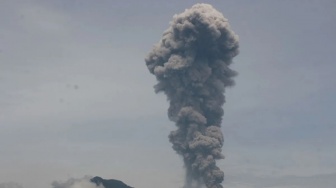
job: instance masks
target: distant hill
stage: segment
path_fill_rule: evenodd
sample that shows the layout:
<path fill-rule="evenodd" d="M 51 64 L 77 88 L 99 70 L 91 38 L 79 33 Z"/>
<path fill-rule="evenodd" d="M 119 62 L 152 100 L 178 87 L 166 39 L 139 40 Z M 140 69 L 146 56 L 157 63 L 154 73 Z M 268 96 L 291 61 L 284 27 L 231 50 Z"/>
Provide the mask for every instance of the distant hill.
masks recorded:
<path fill-rule="evenodd" d="M 132 187 L 127 185 L 121 181 L 120 180 L 110 179 L 104 179 L 98 176 L 95 177 L 89 180 L 92 182 L 96 184 L 97 186 L 102 184 L 105 188 L 134 188 Z"/>

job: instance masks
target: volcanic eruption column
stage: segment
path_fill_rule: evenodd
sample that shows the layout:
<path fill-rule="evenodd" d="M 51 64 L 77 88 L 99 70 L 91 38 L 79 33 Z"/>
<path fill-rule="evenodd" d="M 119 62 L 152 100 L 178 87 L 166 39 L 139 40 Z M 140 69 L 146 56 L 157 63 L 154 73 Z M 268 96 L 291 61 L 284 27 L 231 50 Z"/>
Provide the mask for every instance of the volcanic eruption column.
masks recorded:
<path fill-rule="evenodd" d="M 148 55 L 145 60 L 150 73 L 154 74 L 158 82 L 154 87 L 156 92 L 164 92 L 170 104 L 168 111 L 168 116 L 170 120 L 176 123 L 177 130 L 171 132 L 169 138 L 174 150 L 183 157 L 186 173 L 185 188 L 200 187 L 205 184 L 207 188 L 223 188 L 221 184 L 224 178 L 224 173 L 216 165 L 216 160 L 225 158 L 221 152 L 224 139 L 220 128 L 224 112 L 222 107 L 225 101 L 224 91 L 226 86 L 233 86 L 234 82 L 232 78 L 237 73 L 229 68 L 233 58 L 238 54 L 238 36 L 231 30 L 227 19 L 210 5 L 206 4 L 196 4 L 182 13 L 174 16 L 169 28 L 165 31 L 161 40 Z"/>

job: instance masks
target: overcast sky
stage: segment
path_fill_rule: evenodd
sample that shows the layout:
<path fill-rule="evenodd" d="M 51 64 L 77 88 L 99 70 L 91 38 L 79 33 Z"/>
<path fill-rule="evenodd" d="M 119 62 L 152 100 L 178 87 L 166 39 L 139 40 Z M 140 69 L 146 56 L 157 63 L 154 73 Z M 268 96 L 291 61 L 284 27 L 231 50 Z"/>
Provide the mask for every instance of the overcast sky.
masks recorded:
<path fill-rule="evenodd" d="M 163 94 L 156 95 L 152 87 L 156 82 L 145 66 L 144 58 L 168 27 L 173 15 L 181 12 L 198 2 L 210 3 L 228 18 L 233 30 L 240 36 L 240 53 L 234 60 L 233 69 L 240 73 L 236 78 L 236 86 L 228 89 L 226 93 L 225 115 L 222 126 L 225 138 L 223 151 L 226 159 L 218 163 L 225 173 L 224 186 L 232 188 L 336 188 L 336 115 L 336 73 L 336 21 L 336 0 L 308 0 L 182 1 L 178 0 L 164 1 L 144 0 L 140 1 L 110 0 L 91 1 L 87 0 L 0 0 L 0 188 L 8 188 L 12 181 L 24 188 L 47 188 L 55 180 L 66 180 L 72 177 L 78 178 L 88 175 L 119 179 L 137 188 L 177 188 L 183 185 L 183 170 L 181 158 L 172 151 L 167 135 L 176 127 L 167 118 L 167 101 Z"/>

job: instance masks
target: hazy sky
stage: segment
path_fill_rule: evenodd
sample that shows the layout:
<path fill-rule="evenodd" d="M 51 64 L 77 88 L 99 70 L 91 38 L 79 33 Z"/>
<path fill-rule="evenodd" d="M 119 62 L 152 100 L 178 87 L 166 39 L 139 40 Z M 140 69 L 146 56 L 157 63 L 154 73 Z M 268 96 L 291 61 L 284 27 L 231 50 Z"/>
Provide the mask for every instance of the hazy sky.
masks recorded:
<path fill-rule="evenodd" d="M 336 66 L 335 62 L 336 56 L 336 0 L 255 0 L 209 1 L 99 0 L 95 1 L 83 0 L 0 0 L 0 188 L 8 188 L 8 182 L 16 182 L 24 187 L 45 188 L 53 181 L 88 175 L 97 175 L 107 178 L 119 179 L 137 188 L 177 188 L 183 185 L 183 171 L 181 159 L 173 151 L 167 137 L 170 131 L 176 128 L 168 119 L 166 97 L 162 94 L 156 95 L 152 87 L 156 82 L 145 66 L 144 58 L 168 27 L 173 15 L 181 12 L 198 2 L 210 3 L 228 18 L 233 30 L 240 36 L 240 54 L 235 58 L 233 68 L 240 73 L 236 78 L 236 86 L 227 90 L 226 95 L 225 113 L 222 128 L 225 138 L 223 149 L 226 159 L 218 163 L 225 173 L 224 186 L 232 188 L 336 188 L 336 115 Z"/>

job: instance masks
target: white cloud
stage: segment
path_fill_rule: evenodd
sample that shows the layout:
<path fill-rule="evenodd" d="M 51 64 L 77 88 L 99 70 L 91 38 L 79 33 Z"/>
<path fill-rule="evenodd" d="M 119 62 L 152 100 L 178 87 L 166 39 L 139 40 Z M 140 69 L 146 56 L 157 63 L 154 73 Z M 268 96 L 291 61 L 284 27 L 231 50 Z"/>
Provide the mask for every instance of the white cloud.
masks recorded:
<path fill-rule="evenodd" d="M 52 183 L 52 187 L 55 188 L 104 188 L 103 185 L 100 185 L 98 186 L 90 181 L 90 177 L 83 177 L 85 178 L 77 179 L 72 178 L 64 182 L 60 182 L 56 181 Z"/>

